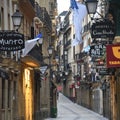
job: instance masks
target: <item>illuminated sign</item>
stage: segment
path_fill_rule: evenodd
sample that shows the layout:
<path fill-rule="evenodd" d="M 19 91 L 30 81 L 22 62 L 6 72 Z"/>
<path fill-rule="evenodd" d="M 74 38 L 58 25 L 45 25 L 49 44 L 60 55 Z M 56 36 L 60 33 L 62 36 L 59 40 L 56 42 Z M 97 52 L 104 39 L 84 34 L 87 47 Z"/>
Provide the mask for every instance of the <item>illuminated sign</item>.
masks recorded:
<path fill-rule="evenodd" d="M 107 56 L 106 55 L 107 59 L 107 66 L 108 68 L 113 67 L 120 67 L 120 44 L 118 45 L 107 45 L 106 48 L 106 54 Z"/>

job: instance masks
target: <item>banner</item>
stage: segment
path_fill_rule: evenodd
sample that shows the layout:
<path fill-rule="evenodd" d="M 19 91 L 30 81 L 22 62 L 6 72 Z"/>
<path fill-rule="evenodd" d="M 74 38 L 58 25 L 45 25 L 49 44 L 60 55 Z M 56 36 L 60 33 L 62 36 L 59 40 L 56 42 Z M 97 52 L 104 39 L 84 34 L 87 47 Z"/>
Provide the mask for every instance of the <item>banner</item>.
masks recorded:
<path fill-rule="evenodd" d="M 73 22 L 75 33 L 75 38 L 73 38 L 73 40 L 72 45 L 75 46 L 82 43 L 82 34 L 81 36 L 82 30 L 82 22 L 83 18 L 87 15 L 87 10 L 85 5 L 75 1 L 76 0 L 71 0 L 71 6 L 73 13 Z"/>

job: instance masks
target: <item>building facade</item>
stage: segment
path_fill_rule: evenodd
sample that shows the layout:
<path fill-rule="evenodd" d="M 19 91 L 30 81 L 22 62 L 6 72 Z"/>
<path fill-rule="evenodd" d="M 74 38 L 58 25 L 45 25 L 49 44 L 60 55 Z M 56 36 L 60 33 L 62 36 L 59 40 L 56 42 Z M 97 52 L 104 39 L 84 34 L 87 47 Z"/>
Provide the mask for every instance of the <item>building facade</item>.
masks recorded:
<path fill-rule="evenodd" d="M 60 61 L 62 61 L 62 57 L 64 62 L 60 62 L 59 64 L 63 63 L 64 69 L 66 65 L 70 66 L 71 70 L 71 74 L 69 73 L 66 78 L 65 75 L 64 73 L 60 80 L 64 83 L 64 79 L 65 77 L 65 84 L 61 84 L 63 85 L 63 93 L 72 100 L 74 99 L 71 97 L 75 97 L 74 101 L 83 106 L 93 110 L 94 111 L 100 114 L 102 114 L 106 117 L 111 120 L 115 120 L 119 119 L 119 103 L 118 101 L 119 97 L 118 93 L 119 87 L 119 68 L 113 67 L 110 68 L 106 67 L 107 62 L 106 59 L 106 54 L 109 54 L 109 51 L 106 51 L 107 44 L 113 45 L 114 44 L 119 44 L 119 26 L 118 20 L 119 16 L 119 9 L 117 3 L 120 4 L 117 0 L 113 2 L 112 0 L 108 1 L 107 0 L 105 1 L 99 0 L 98 5 L 97 12 L 91 20 L 90 16 L 86 16 L 82 24 L 83 29 L 82 30 L 82 35 L 83 43 L 74 47 L 71 44 L 74 37 L 74 31 L 73 31 L 71 26 L 66 23 L 70 22 L 69 18 L 72 13 L 66 15 L 64 19 L 60 24 L 64 23 L 63 24 L 59 30 L 58 39 L 59 43 L 58 45 L 60 49 Z M 99 23 L 105 20 L 106 22 L 107 20 L 106 25 L 110 22 L 109 27 L 111 26 L 111 28 L 115 29 L 115 36 L 110 35 L 105 37 L 106 36 L 92 36 L 94 35 L 90 32 L 96 28 L 92 28 L 96 22 L 96 21 Z M 67 63 L 65 59 L 65 54 L 63 54 L 67 49 Z M 66 46 L 66 44 L 69 39 L 72 39 L 69 41 L 71 41 L 70 45 Z M 115 7 L 117 7 L 117 14 L 115 14 Z M 60 68 L 60 72 L 64 72 Z M 74 25 L 73 28 L 74 30 Z M 104 29 L 106 28 L 101 28 Z M 116 98 L 117 95 L 117 100 Z"/>
<path fill-rule="evenodd" d="M 1 50 L 0 55 L 1 62 L 0 63 L 0 99 L 1 97 L 0 106 L 0 119 L 3 120 L 14 120 L 18 119 L 23 120 L 23 119 L 28 120 L 34 120 L 43 119 L 46 117 L 50 116 L 50 95 L 49 78 L 47 75 L 47 80 L 42 80 L 42 74 L 41 76 L 40 65 L 41 67 L 44 61 L 43 60 L 43 56 L 48 55 L 46 46 L 50 46 L 49 45 L 54 43 L 55 35 L 54 30 L 55 24 L 55 22 L 53 26 L 52 20 L 54 20 L 54 11 L 56 11 L 56 1 L 49 1 L 53 3 L 54 7 L 55 8 L 51 8 L 48 3 L 41 6 L 43 1 L 39 1 L 39 4 L 32 0 L 18 1 L 20 0 L 3 0 L 5 1 L 0 1 L 0 33 L 3 38 L 2 34 L 7 34 L 7 32 L 10 32 L 10 36 L 13 30 L 16 30 L 13 25 L 12 18 L 13 13 L 18 9 L 23 16 L 23 17 L 20 28 L 16 31 L 25 37 L 23 39 L 26 44 L 26 41 L 34 39 L 39 33 L 42 33 L 44 38 L 44 44 L 42 45 L 36 45 L 24 56 L 22 56 L 22 49 L 18 50 L 12 50 L 12 51 L 7 48 L 5 49 L 7 50 Z M 54 9 L 52 14 L 49 9 L 50 9 Z M 47 59 L 45 63 L 49 63 Z M 49 72 L 49 69 L 46 71 Z"/>

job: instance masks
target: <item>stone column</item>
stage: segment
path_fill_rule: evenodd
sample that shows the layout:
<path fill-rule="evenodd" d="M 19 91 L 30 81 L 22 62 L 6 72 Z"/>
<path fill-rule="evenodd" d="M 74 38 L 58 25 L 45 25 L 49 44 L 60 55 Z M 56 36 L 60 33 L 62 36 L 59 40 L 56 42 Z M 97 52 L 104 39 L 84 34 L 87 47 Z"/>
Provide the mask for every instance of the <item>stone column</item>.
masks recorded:
<path fill-rule="evenodd" d="M 5 81 L 5 94 L 4 92 L 5 96 L 5 100 L 4 98 L 5 104 L 5 120 L 8 120 L 8 80 L 4 79 Z"/>

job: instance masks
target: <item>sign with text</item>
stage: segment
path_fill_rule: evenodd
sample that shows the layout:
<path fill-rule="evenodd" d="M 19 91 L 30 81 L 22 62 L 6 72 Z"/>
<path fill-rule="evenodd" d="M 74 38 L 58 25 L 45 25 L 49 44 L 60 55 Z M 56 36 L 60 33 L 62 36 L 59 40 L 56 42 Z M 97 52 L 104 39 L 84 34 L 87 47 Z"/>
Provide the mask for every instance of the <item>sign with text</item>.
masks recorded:
<path fill-rule="evenodd" d="M 118 45 L 114 45 L 110 44 L 112 45 L 107 45 L 106 48 L 106 53 L 107 57 L 106 55 L 107 61 L 107 67 L 109 68 L 116 67 L 120 67 L 120 44 Z"/>
<path fill-rule="evenodd" d="M 109 21 L 101 21 L 93 23 L 92 28 L 92 33 L 91 34 L 92 38 L 113 38 L 115 35 L 115 27 L 113 23 Z"/>
<path fill-rule="evenodd" d="M 96 45 L 94 45 L 90 46 L 90 56 L 93 57 L 100 57 L 104 55 L 104 51 L 106 47 L 104 46 L 106 45 L 100 44 Z"/>
<path fill-rule="evenodd" d="M 100 68 L 99 71 L 99 75 L 109 75 L 109 73 L 108 68 Z"/>
<path fill-rule="evenodd" d="M 24 35 L 20 33 L 13 31 L 9 31 L 5 30 L 7 31 L 0 31 L 0 50 L 3 51 L 15 51 L 20 50 L 24 48 Z"/>

